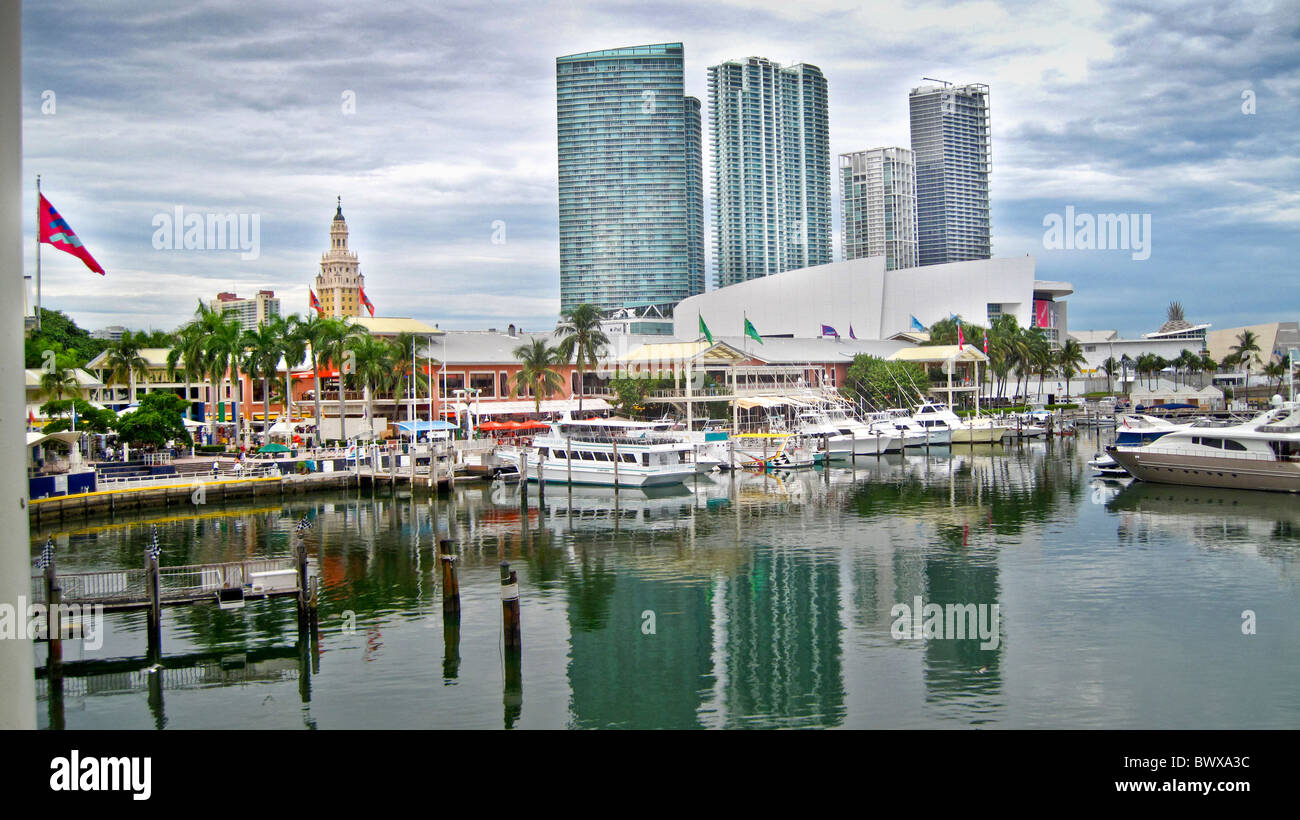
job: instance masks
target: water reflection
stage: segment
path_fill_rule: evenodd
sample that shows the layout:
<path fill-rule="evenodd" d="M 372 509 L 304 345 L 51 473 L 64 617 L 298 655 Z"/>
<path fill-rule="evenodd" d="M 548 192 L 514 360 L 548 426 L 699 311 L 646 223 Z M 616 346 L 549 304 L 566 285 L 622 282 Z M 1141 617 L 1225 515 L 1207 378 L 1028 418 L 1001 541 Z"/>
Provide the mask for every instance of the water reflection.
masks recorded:
<path fill-rule="evenodd" d="M 114 615 L 104 654 L 112 670 L 68 663 L 62 689 L 41 688 L 51 725 L 203 726 L 204 702 L 244 703 L 249 685 L 267 688 L 262 714 L 296 700 L 295 725 L 427 725 L 699 728 L 1017 724 L 1054 725 L 1023 693 L 1054 674 L 1035 655 L 1035 646 L 1070 646 L 1087 611 L 1051 612 L 1071 604 L 1034 597 L 1039 588 L 1070 588 L 1081 565 L 1095 594 L 1141 602 L 1129 578 L 1133 553 L 1102 548 L 1171 539 L 1269 561 L 1294 573 L 1300 538 L 1298 505 L 1268 494 L 1095 481 L 1084 466 L 1093 442 L 1054 440 L 890 455 L 828 469 L 705 476 L 685 487 L 647 492 L 584 488 L 466 485 L 449 495 L 359 492 L 297 499 L 283 506 L 213 507 L 198 515 L 147 513 L 51 529 L 64 570 L 138 566 L 152 525 L 159 525 L 165 566 L 291 553 L 292 529 L 303 514 L 316 522 L 307 540 L 323 577 L 320 636 L 300 639 L 291 602 L 259 602 L 236 611 L 199 606 L 166 610 L 161 670 L 151 674 L 143 660 L 143 615 Z M 980 638 L 901 640 L 891 634 L 894 606 L 924 603 L 1001 605 L 998 646 L 984 650 Z M 520 576 L 523 652 L 501 650 L 498 563 L 508 560 Z M 126 696 L 147 691 L 149 723 L 140 725 L 126 706 L 94 724 L 84 708 L 89 696 Z M 451 539 L 464 603 L 461 615 L 444 611 L 439 539 Z M 1093 680 L 1091 713 L 1125 717 L 1131 707 Z M 1294 587 L 1250 587 L 1285 611 L 1297 610 Z M 230 710 L 235 726 L 265 725 L 246 708 Z M 1093 651 L 1132 652 L 1124 635 Z M 98 676 L 121 673 L 126 683 L 90 682 Z M 1179 584 L 1144 571 L 1141 583 Z M 204 668 L 187 688 L 185 668 Z M 33 556 L 48 533 L 33 532 Z"/>

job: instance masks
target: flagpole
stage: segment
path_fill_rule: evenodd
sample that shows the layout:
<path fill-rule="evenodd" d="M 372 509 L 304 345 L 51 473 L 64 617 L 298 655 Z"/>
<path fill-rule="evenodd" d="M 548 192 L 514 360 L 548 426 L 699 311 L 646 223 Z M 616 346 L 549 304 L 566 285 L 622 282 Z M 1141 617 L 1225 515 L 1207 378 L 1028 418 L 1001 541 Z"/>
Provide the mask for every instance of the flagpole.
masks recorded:
<path fill-rule="evenodd" d="M 41 266 L 40 217 L 41 213 L 40 202 L 41 195 L 40 186 L 40 175 L 36 174 L 36 191 L 38 195 L 36 203 L 36 268 L 35 272 L 36 292 L 35 331 L 39 332 L 41 328 Z"/>

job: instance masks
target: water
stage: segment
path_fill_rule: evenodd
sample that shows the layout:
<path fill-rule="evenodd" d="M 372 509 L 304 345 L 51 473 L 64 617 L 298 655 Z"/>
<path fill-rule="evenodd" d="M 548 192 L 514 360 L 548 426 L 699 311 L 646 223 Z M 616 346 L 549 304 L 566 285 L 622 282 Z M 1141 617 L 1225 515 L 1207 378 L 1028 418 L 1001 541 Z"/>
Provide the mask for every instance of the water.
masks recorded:
<path fill-rule="evenodd" d="M 946 727 L 1300 728 L 1300 647 L 1293 637 L 1300 618 L 1300 505 L 1292 496 L 1101 481 L 1085 465 L 1099 444 L 1089 433 L 1068 439 L 861 460 L 856 468 L 703 478 L 693 489 L 649 494 L 609 491 L 548 486 L 542 511 L 533 484 L 525 515 L 516 489 L 463 484 L 451 498 L 363 491 L 185 511 L 156 511 L 42 528 L 32 538 L 33 560 L 49 533 L 55 536 L 61 571 L 140 566 L 152 524 L 157 523 L 167 566 L 290 553 L 292 525 L 306 512 L 316 517 L 307 543 L 320 551 L 323 588 L 318 646 L 299 641 L 293 600 L 257 601 L 227 612 L 208 605 L 163 610 L 164 684 L 150 692 L 145 666 L 145 613 L 110 614 L 102 650 L 65 644 L 65 663 L 89 661 L 63 682 L 66 728 L 437 728 Z M 998 646 L 981 650 L 981 640 L 909 640 L 892 637 L 894 605 L 925 602 L 999 605 Z M 498 563 L 505 558 L 520 575 L 523 651 L 517 666 L 506 662 L 502 642 Z M 459 630 L 444 628 L 434 540 L 450 535 L 460 548 L 462 615 Z M 38 681 L 42 725 L 51 721 L 45 681 Z M 1253 611 L 1255 634 L 1242 634 L 1245 610 Z"/>

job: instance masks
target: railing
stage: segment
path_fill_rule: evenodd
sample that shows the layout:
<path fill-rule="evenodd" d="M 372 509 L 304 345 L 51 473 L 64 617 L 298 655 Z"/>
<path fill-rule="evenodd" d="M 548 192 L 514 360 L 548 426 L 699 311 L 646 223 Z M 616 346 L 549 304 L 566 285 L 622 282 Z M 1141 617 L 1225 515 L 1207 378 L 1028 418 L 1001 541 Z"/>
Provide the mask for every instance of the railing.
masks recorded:
<path fill-rule="evenodd" d="M 1161 446 L 1156 443 L 1138 446 L 1125 452 L 1140 455 L 1151 453 L 1165 455 L 1175 455 L 1214 458 L 1226 460 L 1249 460 L 1273 463 L 1280 462 L 1290 463 L 1295 462 L 1300 462 L 1300 454 L 1292 455 L 1279 455 L 1272 453 L 1262 453 L 1246 451 L 1226 450 L 1217 448 L 1201 449 Z"/>
<path fill-rule="evenodd" d="M 96 486 L 98 490 L 103 490 L 191 485 L 206 480 L 235 480 L 261 478 L 280 476 L 280 472 L 274 464 L 259 464 L 246 467 L 240 472 L 228 471 L 214 474 L 210 471 L 202 471 L 181 475 L 112 477 L 102 477 L 97 479 Z"/>

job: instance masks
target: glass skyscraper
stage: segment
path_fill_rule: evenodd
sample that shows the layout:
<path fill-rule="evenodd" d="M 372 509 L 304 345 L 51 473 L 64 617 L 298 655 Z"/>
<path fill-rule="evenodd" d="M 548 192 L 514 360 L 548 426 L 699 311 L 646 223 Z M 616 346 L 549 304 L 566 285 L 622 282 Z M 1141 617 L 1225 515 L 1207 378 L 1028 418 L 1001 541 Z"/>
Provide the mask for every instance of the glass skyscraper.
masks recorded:
<path fill-rule="evenodd" d="M 816 66 L 801 64 L 783 67 L 764 58 L 752 57 L 744 61 L 729 61 L 709 68 L 709 104 L 713 165 L 716 284 L 721 287 L 758 277 L 832 261 L 832 203 L 826 79 Z"/>
<path fill-rule="evenodd" d="M 985 84 L 945 85 L 914 88 L 910 94 L 911 143 L 915 158 L 919 265 L 927 265 L 991 258 L 990 210 L 988 181 L 990 160 L 989 88 Z"/>
<path fill-rule="evenodd" d="M 700 101 L 684 95 L 684 49 L 679 42 L 582 53 L 556 58 L 557 90 L 560 274 L 561 310 L 586 302 L 608 309 L 650 304 L 672 304 L 705 290 L 702 163 Z"/>
<path fill-rule="evenodd" d="M 839 155 L 843 209 L 841 235 L 844 259 L 849 260 L 873 256 L 885 256 L 887 271 L 915 267 L 917 263 L 916 190 L 914 159 L 911 150 L 899 147 L 888 147 Z"/>

